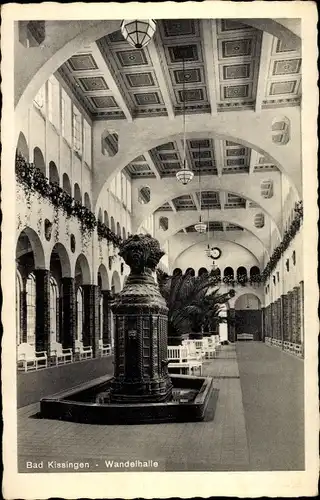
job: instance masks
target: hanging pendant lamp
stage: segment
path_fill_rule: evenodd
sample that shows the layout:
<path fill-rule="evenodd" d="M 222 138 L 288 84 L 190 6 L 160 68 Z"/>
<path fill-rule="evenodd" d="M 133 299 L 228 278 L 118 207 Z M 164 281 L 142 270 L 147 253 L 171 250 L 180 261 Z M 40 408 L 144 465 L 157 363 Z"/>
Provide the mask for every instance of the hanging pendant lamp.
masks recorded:
<path fill-rule="evenodd" d="M 150 41 L 154 34 L 156 30 L 156 21 L 152 19 L 148 19 L 146 20 L 123 20 L 121 26 L 121 32 L 125 40 L 132 46 L 138 49 L 145 47 Z"/>
<path fill-rule="evenodd" d="M 200 157 L 200 141 L 199 143 L 198 159 L 199 167 L 199 183 L 200 203 L 200 214 L 199 221 L 194 227 L 195 230 L 200 233 L 205 233 L 207 229 L 207 225 L 202 221 L 201 209 L 202 203 L 201 184 L 201 176 Z"/>
<path fill-rule="evenodd" d="M 185 86 L 185 60 L 183 57 L 183 168 L 176 173 L 176 179 L 184 185 L 186 185 L 193 179 L 194 175 L 192 171 L 188 169 L 186 159 L 186 118 L 185 103 L 186 99 Z"/>

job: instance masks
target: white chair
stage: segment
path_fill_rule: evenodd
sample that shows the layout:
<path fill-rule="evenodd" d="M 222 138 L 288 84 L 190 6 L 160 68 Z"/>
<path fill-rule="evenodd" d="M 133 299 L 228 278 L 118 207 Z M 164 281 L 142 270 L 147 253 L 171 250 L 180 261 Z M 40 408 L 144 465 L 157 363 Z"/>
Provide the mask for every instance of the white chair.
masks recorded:
<path fill-rule="evenodd" d="M 199 339 L 201 340 L 194 340 L 197 351 L 201 353 L 202 358 L 205 358 L 205 353 L 204 348 L 203 339 Z"/>
<path fill-rule="evenodd" d="M 32 346 L 26 343 L 23 343 L 18 346 L 18 369 L 22 368 L 26 373 L 30 369 L 47 368 L 47 353 L 44 351 L 36 351 L 34 346 Z"/>
<path fill-rule="evenodd" d="M 205 358 L 210 358 L 208 359 L 215 357 L 216 353 L 216 347 L 212 340 L 208 337 L 204 337 L 203 340 L 203 348 L 205 356 Z"/>
<path fill-rule="evenodd" d="M 101 339 L 99 339 L 99 349 L 101 357 L 106 356 L 107 356 L 111 355 L 112 351 L 112 349 L 111 344 L 103 344 L 103 340 Z"/>
<path fill-rule="evenodd" d="M 56 366 L 62 364 L 71 363 L 73 360 L 72 348 L 68 348 L 64 349 L 61 343 L 56 342 L 52 342 L 50 346 L 50 357 L 56 365 Z"/>
<path fill-rule="evenodd" d="M 182 343 L 182 345 L 187 347 L 188 351 L 188 358 L 191 360 L 201 361 L 202 357 L 202 353 L 196 349 L 195 341 L 193 340 L 184 340 Z"/>
<path fill-rule="evenodd" d="M 189 376 L 198 368 L 201 376 L 202 372 L 202 362 L 194 360 L 188 358 L 188 348 L 185 346 L 168 346 L 168 369 L 186 369 Z"/>
<path fill-rule="evenodd" d="M 83 346 L 83 344 L 81 341 L 77 340 L 75 342 L 75 352 L 78 356 L 80 360 L 87 359 L 91 359 L 93 356 L 92 346 Z"/>

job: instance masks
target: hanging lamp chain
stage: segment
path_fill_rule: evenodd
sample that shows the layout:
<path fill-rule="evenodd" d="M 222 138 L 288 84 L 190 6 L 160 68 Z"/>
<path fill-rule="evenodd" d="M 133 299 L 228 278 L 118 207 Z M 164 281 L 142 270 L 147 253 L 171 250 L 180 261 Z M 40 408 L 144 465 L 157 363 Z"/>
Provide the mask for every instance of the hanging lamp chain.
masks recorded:
<path fill-rule="evenodd" d="M 186 166 L 186 124 L 185 95 L 185 58 L 183 54 L 183 131 L 184 135 L 183 154 L 183 167 L 185 170 Z"/>

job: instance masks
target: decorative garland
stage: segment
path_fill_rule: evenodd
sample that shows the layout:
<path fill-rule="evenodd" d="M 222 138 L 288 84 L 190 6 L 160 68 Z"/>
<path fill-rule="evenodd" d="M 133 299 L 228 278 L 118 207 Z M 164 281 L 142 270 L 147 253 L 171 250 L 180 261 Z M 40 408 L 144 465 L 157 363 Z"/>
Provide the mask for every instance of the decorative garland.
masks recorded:
<path fill-rule="evenodd" d="M 22 155 L 18 153 L 16 156 L 16 174 L 17 180 L 22 186 L 26 195 L 28 209 L 31 209 L 31 193 L 39 193 L 43 198 L 47 199 L 56 208 L 61 208 L 67 217 L 74 216 L 80 221 L 82 235 L 89 237 L 97 225 L 98 236 L 112 242 L 114 245 L 119 246 L 123 239 L 118 236 L 104 224 L 97 221 L 95 215 L 86 207 L 72 197 L 58 185 L 49 181 L 39 169 L 32 163 L 28 163 Z"/>
<path fill-rule="evenodd" d="M 302 224 L 303 220 L 303 203 L 301 199 L 300 201 L 295 204 L 294 212 L 295 210 L 295 216 L 289 228 L 285 233 L 283 239 L 279 245 L 275 248 L 270 259 L 265 268 L 262 274 L 263 278 L 263 282 L 267 280 L 276 267 L 281 258 L 298 232 Z"/>

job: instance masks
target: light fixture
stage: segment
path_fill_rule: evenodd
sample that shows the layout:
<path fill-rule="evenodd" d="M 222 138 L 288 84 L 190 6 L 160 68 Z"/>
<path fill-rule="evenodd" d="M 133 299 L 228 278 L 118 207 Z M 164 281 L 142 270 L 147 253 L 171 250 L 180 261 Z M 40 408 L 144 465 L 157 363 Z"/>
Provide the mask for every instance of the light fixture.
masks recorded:
<path fill-rule="evenodd" d="M 152 19 L 148 19 L 146 20 L 123 20 L 121 26 L 121 32 L 125 40 L 132 46 L 138 49 L 145 47 L 150 41 L 154 34 L 156 29 L 156 21 Z"/>
<path fill-rule="evenodd" d="M 210 227 L 209 210 L 209 205 L 208 207 L 208 217 L 207 234 L 207 247 L 205 252 L 208 257 L 210 257 L 211 253 L 211 250 L 209 242 L 209 235 Z"/>
<path fill-rule="evenodd" d="M 186 185 L 193 179 L 194 175 L 192 171 L 187 168 L 186 161 L 186 118 L 185 103 L 186 99 L 185 86 L 185 59 L 183 55 L 183 88 L 182 92 L 183 98 L 183 168 L 176 173 L 176 179 L 184 185 Z"/>
<path fill-rule="evenodd" d="M 201 184 L 201 173 L 200 154 L 200 141 L 199 143 L 198 157 L 199 171 L 199 184 L 200 204 L 200 214 L 199 221 L 194 227 L 197 232 L 201 233 L 205 233 L 207 229 L 207 225 L 202 221 L 201 208 L 202 203 Z"/>

